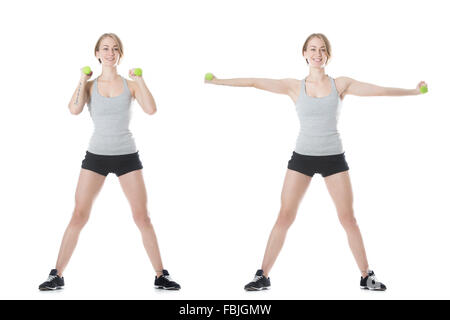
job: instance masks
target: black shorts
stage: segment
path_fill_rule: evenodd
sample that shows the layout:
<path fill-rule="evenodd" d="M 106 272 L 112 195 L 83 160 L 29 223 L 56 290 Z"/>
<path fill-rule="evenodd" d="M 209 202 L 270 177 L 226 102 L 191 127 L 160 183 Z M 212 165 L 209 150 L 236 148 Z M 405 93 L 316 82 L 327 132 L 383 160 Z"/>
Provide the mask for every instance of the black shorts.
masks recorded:
<path fill-rule="evenodd" d="M 91 153 L 88 151 L 86 151 L 86 155 L 82 163 L 81 167 L 88 170 L 93 171 L 102 175 L 106 176 L 110 173 L 115 173 L 118 177 L 131 171 L 138 170 L 143 168 L 142 164 L 139 158 L 138 152 L 130 154 L 120 155 L 99 155 Z"/>
<path fill-rule="evenodd" d="M 344 153 L 335 155 L 319 156 L 314 156 L 304 155 L 294 152 L 288 164 L 288 169 L 294 170 L 309 176 L 312 177 L 316 173 L 320 173 L 324 177 L 325 177 L 341 172 L 349 170 L 348 164 L 345 159 Z"/>

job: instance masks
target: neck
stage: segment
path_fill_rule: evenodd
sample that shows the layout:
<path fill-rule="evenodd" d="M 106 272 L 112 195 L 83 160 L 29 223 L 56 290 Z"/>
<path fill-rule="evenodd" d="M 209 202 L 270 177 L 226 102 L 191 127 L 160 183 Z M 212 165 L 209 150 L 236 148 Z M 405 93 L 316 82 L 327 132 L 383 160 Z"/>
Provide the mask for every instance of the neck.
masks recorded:
<path fill-rule="evenodd" d="M 310 68 L 310 72 L 307 78 L 307 81 L 314 82 L 320 82 L 326 78 L 327 76 L 325 73 L 325 69 L 323 68 Z"/>
<path fill-rule="evenodd" d="M 112 67 L 107 66 L 103 66 L 101 75 L 99 77 L 101 80 L 108 81 L 114 80 L 118 75 L 116 66 L 110 66 Z"/>

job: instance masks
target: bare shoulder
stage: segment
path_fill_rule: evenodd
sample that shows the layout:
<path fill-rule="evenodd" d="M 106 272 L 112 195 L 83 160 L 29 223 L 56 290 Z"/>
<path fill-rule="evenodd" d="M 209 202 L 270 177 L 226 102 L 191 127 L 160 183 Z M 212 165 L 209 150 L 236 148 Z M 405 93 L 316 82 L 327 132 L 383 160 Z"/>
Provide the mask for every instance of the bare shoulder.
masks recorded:
<path fill-rule="evenodd" d="M 299 92 L 300 87 L 301 83 L 301 81 L 297 79 L 291 78 L 287 78 L 285 79 L 281 79 L 282 82 L 288 87 L 289 91 Z"/>
<path fill-rule="evenodd" d="M 296 79 L 292 78 L 287 78 L 281 80 L 288 88 L 288 93 L 289 97 L 293 100 L 294 104 L 296 102 L 298 97 L 300 93 L 301 85 L 301 80 Z"/>
<path fill-rule="evenodd" d="M 345 90 L 346 91 L 348 87 L 354 79 L 348 77 L 342 76 L 335 78 L 336 89 L 341 97 L 342 98 L 344 98 L 345 94 Z"/>
<path fill-rule="evenodd" d="M 86 82 L 86 86 L 87 88 L 91 88 L 94 82 L 94 80 L 90 80 Z"/>
<path fill-rule="evenodd" d="M 127 79 L 125 79 L 127 83 L 127 84 L 130 88 L 132 87 L 134 88 L 136 84 L 135 81 Z"/>
<path fill-rule="evenodd" d="M 287 85 L 291 87 L 291 86 L 294 87 L 299 86 L 301 81 L 297 79 L 291 78 L 284 78 L 286 79 L 281 79 L 281 81 L 285 83 Z"/>
<path fill-rule="evenodd" d="M 94 80 L 90 80 L 86 82 L 86 84 L 85 89 L 89 96 L 93 95 L 92 94 Z"/>
<path fill-rule="evenodd" d="M 132 80 L 126 79 L 127 83 L 127 85 L 133 97 L 135 97 L 136 87 L 136 82 Z"/>
<path fill-rule="evenodd" d="M 353 82 L 353 79 L 349 77 L 344 76 L 340 76 L 340 77 L 335 78 L 335 81 L 338 86 L 338 84 L 341 85 L 348 85 L 352 80 Z"/>

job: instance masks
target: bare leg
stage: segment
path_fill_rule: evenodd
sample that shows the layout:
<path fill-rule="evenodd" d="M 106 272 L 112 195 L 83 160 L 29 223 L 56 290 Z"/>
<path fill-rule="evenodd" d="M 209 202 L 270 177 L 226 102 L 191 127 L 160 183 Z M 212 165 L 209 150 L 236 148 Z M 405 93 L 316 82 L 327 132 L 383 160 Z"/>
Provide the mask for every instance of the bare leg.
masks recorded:
<path fill-rule="evenodd" d="M 335 204 L 340 222 L 347 234 L 348 241 L 350 248 L 363 277 L 367 276 L 368 263 L 362 237 L 354 215 L 353 206 L 353 196 L 349 173 L 346 171 L 326 177 L 325 180 L 328 190 Z"/>
<path fill-rule="evenodd" d="M 162 274 L 163 266 L 156 235 L 149 217 L 147 209 L 147 194 L 142 174 L 142 170 L 136 170 L 118 177 L 123 190 L 130 204 L 132 211 L 134 220 L 141 233 L 144 246 L 155 271 L 158 277 Z"/>
<path fill-rule="evenodd" d="M 92 205 L 104 182 L 105 177 L 92 171 L 84 169 L 81 169 L 75 196 L 75 208 L 70 222 L 64 234 L 60 248 L 56 266 L 59 276 L 61 277 L 75 249 L 81 230 L 88 221 Z"/>
<path fill-rule="evenodd" d="M 265 276 L 267 277 L 281 250 L 285 240 L 289 227 L 291 226 L 295 219 L 300 202 L 304 195 L 309 185 L 312 178 L 299 172 L 288 169 L 285 178 L 281 196 L 281 208 L 276 222 L 270 235 L 266 248 L 262 266 Z"/>

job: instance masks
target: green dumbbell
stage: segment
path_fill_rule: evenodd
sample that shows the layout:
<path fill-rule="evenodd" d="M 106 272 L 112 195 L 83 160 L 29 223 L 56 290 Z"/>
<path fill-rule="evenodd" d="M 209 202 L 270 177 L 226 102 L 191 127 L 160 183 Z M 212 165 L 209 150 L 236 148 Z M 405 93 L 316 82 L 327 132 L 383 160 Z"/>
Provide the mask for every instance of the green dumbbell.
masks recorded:
<path fill-rule="evenodd" d="M 428 90 L 427 86 L 421 86 L 420 88 L 420 92 L 423 94 L 427 93 L 428 91 Z"/>
<path fill-rule="evenodd" d="M 90 67 L 88 66 L 86 66 L 82 68 L 82 72 L 85 74 L 90 76 L 91 74 L 92 76 L 92 71 Z"/>
<path fill-rule="evenodd" d="M 214 77 L 212 73 L 206 73 L 205 75 L 205 79 L 209 81 L 211 81 L 213 78 Z"/>
<path fill-rule="evenodd" d="M 133 72 L 135 76 L 142 76 L 142 69 L 140 68 L 135 68 Z"/>

